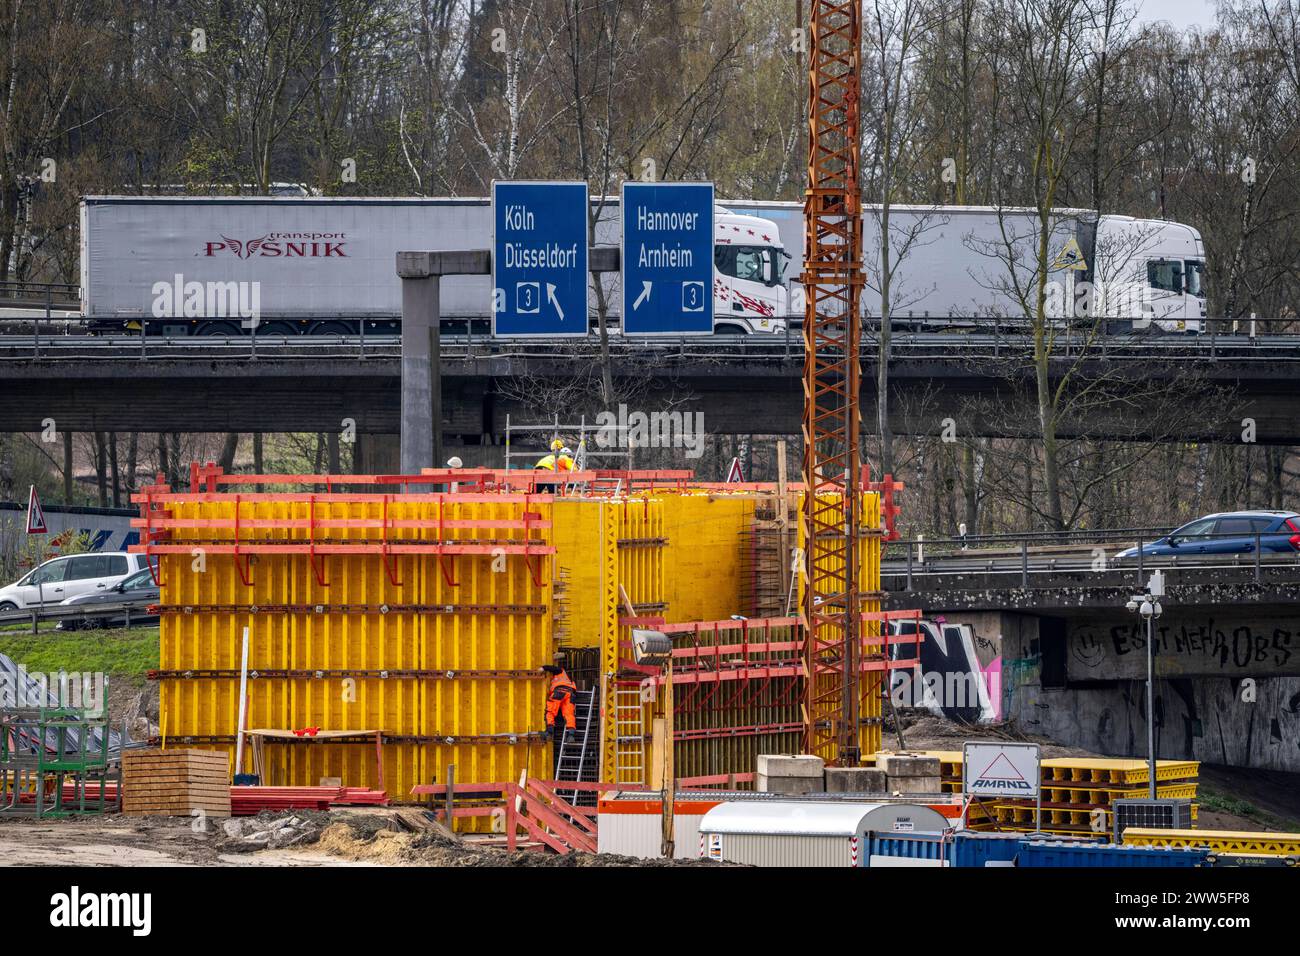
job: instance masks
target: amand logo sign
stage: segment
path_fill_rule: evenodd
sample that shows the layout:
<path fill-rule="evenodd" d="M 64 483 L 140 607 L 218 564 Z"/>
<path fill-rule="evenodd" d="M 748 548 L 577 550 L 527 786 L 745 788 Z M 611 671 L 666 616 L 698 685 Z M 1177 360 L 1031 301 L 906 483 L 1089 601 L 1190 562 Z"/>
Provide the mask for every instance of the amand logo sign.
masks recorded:
<path fill-rule="evenodd" d="M 1005 753 L 1000 753 L 970 782 L 971 793 L 995 791 L 1001 793 L 1008 791 L 1021 791 L 1027 796 L 1032 795 L 1034 787 L 1015 767 Z"/>
<path fill-rule="evenodd" d="M 967 742 L 963 748 L 963 791 L 972 797 L 1036 798 L 1040 793 L 1040 752 L 1037 744 Z"/>

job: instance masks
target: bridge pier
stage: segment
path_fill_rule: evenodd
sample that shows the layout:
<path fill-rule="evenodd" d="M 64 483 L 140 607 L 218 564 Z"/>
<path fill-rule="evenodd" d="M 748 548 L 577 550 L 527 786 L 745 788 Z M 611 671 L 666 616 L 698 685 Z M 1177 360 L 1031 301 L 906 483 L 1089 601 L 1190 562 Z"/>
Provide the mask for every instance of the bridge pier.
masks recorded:
<path fill-rule="evenodd" d="M 396 268 L 402 287 L 401 391 L 400 469 L 404 474 L 414 474 L 426 467 L 442 465 L 441 433 L 442 411 L 440 337 L 440 279 L 445 274 L 483 274 L 491 269 L 485 253 L 397 252 Z"/>

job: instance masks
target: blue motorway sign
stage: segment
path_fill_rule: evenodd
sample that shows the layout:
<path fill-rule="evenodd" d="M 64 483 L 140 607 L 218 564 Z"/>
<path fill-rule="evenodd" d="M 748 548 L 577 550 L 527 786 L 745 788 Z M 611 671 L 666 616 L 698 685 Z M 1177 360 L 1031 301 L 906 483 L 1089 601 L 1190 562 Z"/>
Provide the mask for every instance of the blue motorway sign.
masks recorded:
<path fill-rule="evenodd" d="M 630 334 L 707 334 L 713 331 L 714 188 L 712 184 L 624 182 L 622 193 L 622 315 L 624 332 Z"/>
<path fill-rule="evenodd" d="M 588 188 L 586 182 L 493 182 L 493 335 L 586 335 L 588 327 Z"/>

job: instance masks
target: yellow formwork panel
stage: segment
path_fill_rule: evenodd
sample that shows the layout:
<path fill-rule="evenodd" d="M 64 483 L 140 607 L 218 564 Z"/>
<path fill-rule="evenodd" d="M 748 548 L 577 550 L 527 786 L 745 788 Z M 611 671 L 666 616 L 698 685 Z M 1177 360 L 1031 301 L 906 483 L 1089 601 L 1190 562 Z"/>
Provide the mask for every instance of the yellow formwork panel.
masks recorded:
<path fill-rule="evenodd" d="M 180 744 L 186 737 L 233 739 L 237 728 L 239 673 L 243 628 L 249 628 L 249 728 L 384 731 L 385 785 L 393 799 L 406 798 L 412 785 L 445 778 L 447 764 L 456 763 L 456 777 L 465 783 L 515 780 L 522 769 L 550 774 L 549 746 L 542 741 L 546 679 L 539 668 L 553 657 L 551 560 L 502 553 L 438 557 L 422 554 L 382 557 L 378 554 L 317 556 L 315 570 L 307 553 L 255 555 L 242 575 L 233 556 L 203 553 L 202 543 L 235 540 L 234 527 L 172 528 L 169 543 L 196 542 L 197 553 L 161 556 L 161 729 L 164 743 Z M 167 504 L 171 517 L 194 521 L 240 519 L 239 542 L 357 542 L 382 538 L 380 527 L 262 528 L 258 522 L 289 518 L 322 521 L 389 520 L 388 540 L 513 544 L 526 540 L 520 527 L 453 527 L 450 522 L 521 522 L 527 513 L 549 522 L 552 508 L 548 500 L 424 500 L 377 496 L 359 500 L 233 500 L 233 496 L 199 496 Z M 373 744 L 266 744 L 266 777 L 277 785 L 315 785 L 321 776 L 341 776 L 348 786 L 377 786 Z M 401 521 L 439 521 L 434 528 L 401 527 Z M 534 543 L 547 543 L 547 529 L 532 529 Z M 208 742 L 233 754 L 233 743 Z"/>
<path fill-rule="evenodd" d="M 558 499 L 553 506 L 554 523 L 552 539 L 557 551 L 553 559 L 555 570 L 558 643 L 565 646 L 596 647 L 600 645 L 602 633 L 601 616 L 592 612 L 601 595 L 604 568 L 601 538 L 603 507 L 609 503 L 601 499 Z"/>
<path fill-rule="evenodd" d="M 741 610 L 743 558 L 758 496 L 751 494 L 689 493 L 662 495 L 667 548 L 664 557 L 666 619 L 668 623 L 723 620 Z"/>
<path fill-rule="evenodd" d="M 618 557 L 618 580 L 639 617 L 663 616 L 666 607 L 664 561 L 667 539 L 665 535 L 664 513 L 666 502 L 661 499 L 642 498 L 620 502 L 616 510 L 617 529 L 615 541 Z M 712 585 L 700 582 L 696 585 L 706 589 Z"/>

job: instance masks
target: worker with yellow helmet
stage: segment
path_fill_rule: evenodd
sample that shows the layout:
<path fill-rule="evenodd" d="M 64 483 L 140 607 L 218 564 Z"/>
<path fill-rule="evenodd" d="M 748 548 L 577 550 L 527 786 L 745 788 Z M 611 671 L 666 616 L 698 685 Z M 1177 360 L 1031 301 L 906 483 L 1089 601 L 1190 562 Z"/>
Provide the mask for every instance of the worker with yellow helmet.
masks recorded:
<path fill-rule="evenodd" d="M 574 470 L 574 460 L 572 452 L 565 444 L 563 440 L 558 437 L 551 442 L 551 453 L 540 459 L 535 466 L 535 470 L 556 471 L 566 472 Z"/>

